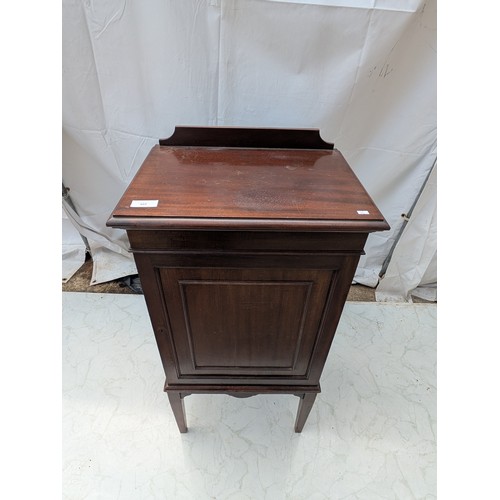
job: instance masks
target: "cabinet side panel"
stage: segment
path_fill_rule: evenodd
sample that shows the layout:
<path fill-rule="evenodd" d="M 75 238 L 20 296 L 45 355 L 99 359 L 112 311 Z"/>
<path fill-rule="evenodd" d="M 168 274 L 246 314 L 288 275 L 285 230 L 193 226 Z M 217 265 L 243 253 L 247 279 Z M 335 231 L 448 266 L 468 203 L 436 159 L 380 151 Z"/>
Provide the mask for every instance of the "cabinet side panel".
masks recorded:
<path fill-rule="evenodd" d="M 168 381 L 173 382 L 178 381 L 178 373 L 176 368 L 178 364 L 172 342 L 172 333 L 163 295 L 158 282 L 158 277 L 150 257 L 148 254 L 133 254 L 139 274 L 144 295 L 163 367 Z"/>
<path fill-rule="evenodd" d="M 339 271 L 328 295 L 325 307 L 325 310 L 319 330 L 317 343 L 314 349 L 313 356 L 314 361 L 310 365 L 310 370 L 308 374 L 309 380 L 315 381 L 319 381 L 322 372 L 333 341 L 354 275 L 359 260 L 359 256 L 348 256 L 344 258 L 344 262 Z"/>

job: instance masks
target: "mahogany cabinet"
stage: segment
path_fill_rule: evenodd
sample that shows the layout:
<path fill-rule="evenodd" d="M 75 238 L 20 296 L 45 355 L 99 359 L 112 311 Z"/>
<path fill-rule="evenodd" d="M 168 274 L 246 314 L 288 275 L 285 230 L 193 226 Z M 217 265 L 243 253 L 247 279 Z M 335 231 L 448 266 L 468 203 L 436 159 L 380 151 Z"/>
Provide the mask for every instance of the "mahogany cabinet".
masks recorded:
<path fill-rule="evenodd" d="M 253 129 L 218 127 L 177 127 L 172 137 L 154 146 L 108 220 L 108 226 L 126 229 L 135 260 L 166 377 L 165 386 L 180 432 L 187 432 L 183 400 L 185 396 L 198 393 L 222 393 L 242 397 L 258 394 L 294 394 L 300 398 L 295 427 L 300 433 L 320 388 L 320 378 L 358 261 L 369 233 L 389 229 L 388 224 L 360 183 L 339 151 L 321 139 L 316 129 Z"/>

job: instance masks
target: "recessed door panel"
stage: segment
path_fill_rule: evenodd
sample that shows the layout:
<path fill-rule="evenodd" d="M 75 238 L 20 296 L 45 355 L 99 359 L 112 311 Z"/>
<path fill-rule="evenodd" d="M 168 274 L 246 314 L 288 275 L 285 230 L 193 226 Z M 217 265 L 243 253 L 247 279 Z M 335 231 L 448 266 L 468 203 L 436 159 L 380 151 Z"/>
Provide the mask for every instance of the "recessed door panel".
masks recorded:
<path fill-rule="evenodd" d="M 335 271 L 306 269 L 231 269 L 209 268 L 158 268 L 159 275 L 171 327 L 172 341 L 178 366 L 179 377 L 200 375 L 229 376 L 302 376 L 306 374 L 311 357 L 329 289 Z"/>

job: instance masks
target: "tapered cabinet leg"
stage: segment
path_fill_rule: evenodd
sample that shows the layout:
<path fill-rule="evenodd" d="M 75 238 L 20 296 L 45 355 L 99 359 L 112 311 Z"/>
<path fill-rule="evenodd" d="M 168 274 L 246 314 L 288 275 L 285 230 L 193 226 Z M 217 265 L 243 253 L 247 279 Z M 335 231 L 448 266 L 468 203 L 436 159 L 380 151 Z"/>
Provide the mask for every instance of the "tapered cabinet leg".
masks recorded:
<path fill-rule="evenodd" d="M 187 432 L 187 428 L 185 412 L 184 403 L 181 393 L 177 392 L 167 392 L 170 404 L 180 432 L 185 433 Z"/>
<path fill-rule="evenodd" d="M 296 418 L 295 425 L 295 432 L 300 433 L 302 430 L 306 421 L 311 410 L 317 395 L 317 393 L 306 393 L 302 395 L 301 394 Z"/>

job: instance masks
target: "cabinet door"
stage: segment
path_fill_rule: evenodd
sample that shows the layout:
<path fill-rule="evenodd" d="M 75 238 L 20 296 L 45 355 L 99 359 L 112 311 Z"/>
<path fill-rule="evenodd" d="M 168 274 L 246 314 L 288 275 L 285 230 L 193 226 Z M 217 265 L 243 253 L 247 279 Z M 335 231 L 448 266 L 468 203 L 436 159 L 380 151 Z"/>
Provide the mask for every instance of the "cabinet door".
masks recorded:
<path fill-rule="evenodd" d="M 237 377 L 258 378 L 306 377 L 309 368 L 329 291 L 337 271 L 333 270 L 293 268 L 287 269 L 157 267 L 157 275 L 170 325 L 171 342 L 179 379 L 215 378 L 220 379 Z"/>

